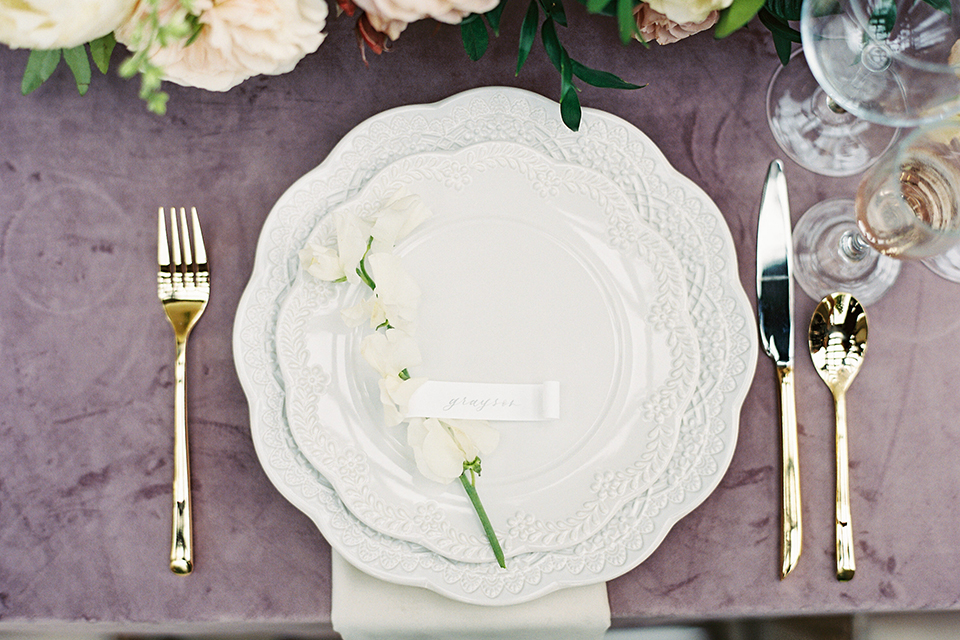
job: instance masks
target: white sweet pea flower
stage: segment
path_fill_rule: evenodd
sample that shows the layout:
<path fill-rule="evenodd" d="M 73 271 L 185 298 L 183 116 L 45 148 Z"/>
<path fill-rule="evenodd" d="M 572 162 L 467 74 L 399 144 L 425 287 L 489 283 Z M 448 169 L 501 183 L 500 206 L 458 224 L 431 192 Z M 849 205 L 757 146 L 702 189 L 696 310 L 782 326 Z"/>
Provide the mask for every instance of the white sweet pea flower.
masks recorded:
<path fill-rule="evenodd" d="M 345 279 L 344 272 L 337 251 L 332 248 L 323 246 L 316 243 L 308 243 L 299 253 L 302 268 L 313 276 L 322 280 L 334 282 Z"/>
<path fill-rule="evenodd" d="M 134 11 L 136 0 L 0 0 L 0 41 L 12 48 L 23 48 L 43 50 L 75 47 L 108 34 L 128 19 Z"/>
<path fill-rule="evenodd" d="M 371 325 L 375 327 L 380 326 L 385 320 L 390 326 L 412 333 L 415 325 L 417 309 L 421 293 L 416 281 L 403 269 L 400 258 L 390 253 L 377 253 L 368 255 L 365 262 L 368 273 L 376 286 L 373 298 L 367 301 L 365 308 L 371 317 Z"/>
<path fill-rule="evenodd" d="M 653 9 L 676 23 L 701 23 L 709 18 L 711 11 L 718 11 L 724 9 L 732 4 L 732 0 L 647 0 L 647 4 Z"/>
<path fill-rule="evenodd" d="M 384 408 L 385 426 L 390 427 L 400 424 L 406 417 L 410 399 L 415 391 L 428 379 L 424 378 L 411 378 L 406 380 L 395 376 L 382 378 L 379 380 L 380 398 Z"/>
<path fill-rule="evenodd" d="M 465 462 L 472 462 L 481 454 L 489 454 L 494 450 L 499 442 L 499 432 L 485 421 L 479 420 L 443 420 L 435 418 L 416 418 L 409 421 L 407 433 L 408 444 L 412 447 L 418 469 L 426 478 L 443 483 L 448 483 L 458 478 L 463 472 Z"/>
<path fill-rule="evenodd" d="M 422 360 L 418 347 L 415 341 L 410 335 L 399 329 L 389 329 L 383 332 L 378 332 L 367 335 L 361 342 L 360 351 L 365 360 L 384 378 L 398 377 L 401 371 L 420 364 Z"/>
<path fill-rule="evenodd" d="M 367 249 L 367 242 L 370 236 L 370 226 L 357 216 L 340 211 L 334 213 L 337 244 L 336 249 L 310 242 L 299 254 L 303 268 L 313 276 L 326 281 L 336 282 L 346 280 L 355 284 L 361 282 L 356 270 Z"/>
<path fill-rule="evenodd" d="M 423 202 L 419 195 L 411 193 L 406 187 L 401 187 L 381 208 L 377 214 L 376 219 L 371 231 L 372 240 L 371 253 L 391 252 L 395 244 L 406 236 L 430 216 L 431 212 Z"/>

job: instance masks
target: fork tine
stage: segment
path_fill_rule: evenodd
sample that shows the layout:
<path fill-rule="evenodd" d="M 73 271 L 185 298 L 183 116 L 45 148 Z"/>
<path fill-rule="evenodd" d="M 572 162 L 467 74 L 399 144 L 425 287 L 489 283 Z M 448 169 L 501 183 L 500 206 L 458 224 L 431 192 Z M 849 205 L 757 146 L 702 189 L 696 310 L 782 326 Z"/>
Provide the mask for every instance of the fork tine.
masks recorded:
<path fill-rule="evenodd" d="M 199 221 L 197 211 L 195 207 L 191 207 L 192 223 L 192 227 L 194 239 L 194 245 L 197 265 L 206 265 L 207 261 L 207 258 Z"/>
<path fill-rule="evenodd" d="M 161 268 L 169 268 L 170 264 L 170 255 L 167 237 L 164 208 L 159 206 L 158 217 L 158 263 Z"/>
<path fill-rule="evenodd" d="M 184 264 L 186 273 L 192 272 L 192 264 L 193 266 L 192 254 L 190 244 L 190 233 L 188 230 L 185 208 L 181 207 L 179 210 L 180 228 L 182 237 Z"/>
<path fill-rule="evenodd" d="M 171 207 L 171 213 L 170 217 L 171 227 L 171 239 L 173 263 L 173 269 L 175 273 L 181 273 L 182 265 L 180 243 L 177 218 L 176 215 L 176 208 Z"/>

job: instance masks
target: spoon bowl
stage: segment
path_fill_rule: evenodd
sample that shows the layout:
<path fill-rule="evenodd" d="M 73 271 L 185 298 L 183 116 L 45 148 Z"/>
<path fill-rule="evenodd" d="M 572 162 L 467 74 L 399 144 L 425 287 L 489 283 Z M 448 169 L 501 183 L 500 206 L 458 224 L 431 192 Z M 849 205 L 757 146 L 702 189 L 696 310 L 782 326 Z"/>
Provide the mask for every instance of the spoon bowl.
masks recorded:
<path fill-rule="evenodd" d="M 855 565 L 851 518 L 845 393 L 856 376 L 862 364 L 867 344 L 867 317 L 862 305 L 855 297 L 845 293 L 834 293 L 826 296 L 819 303 L 811 320 L 809 332 L 809 344 L 811 357 L 816 370 L 833 394 L 835 406 L 836 426 L 836 534 L 837 579 L 842 580 L 851 580 L 855 572 Z"/>

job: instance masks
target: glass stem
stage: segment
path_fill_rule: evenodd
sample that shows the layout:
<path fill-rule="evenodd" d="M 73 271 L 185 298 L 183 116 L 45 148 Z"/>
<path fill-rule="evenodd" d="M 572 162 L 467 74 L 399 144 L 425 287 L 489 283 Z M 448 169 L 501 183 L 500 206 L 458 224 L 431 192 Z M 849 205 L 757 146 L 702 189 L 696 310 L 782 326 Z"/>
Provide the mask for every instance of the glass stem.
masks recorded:
<path fill-rule="evenodd" d="M 840 243 L 840 250 L 842 255 L 850 261 L 857 262 L 865 258 L 870 250 L 870 246 L 863 238 L 860 233 L 853 231 L 848 231 L 841 236 Z"/>

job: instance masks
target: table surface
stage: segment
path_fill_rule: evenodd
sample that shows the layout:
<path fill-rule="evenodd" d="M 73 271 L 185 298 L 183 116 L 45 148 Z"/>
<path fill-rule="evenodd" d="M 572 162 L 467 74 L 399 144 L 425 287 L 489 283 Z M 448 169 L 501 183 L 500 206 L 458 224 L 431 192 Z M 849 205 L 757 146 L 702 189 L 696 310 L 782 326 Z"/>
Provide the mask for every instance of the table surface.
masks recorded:
<path fill-rule="evenodd" d="M 436 101 L 484 85 L 518 86 L 557 99 L 559 79 L 538 44 L 519 77 L 514 75 L 517 38 L 523 7 L 510 5 L 500 35 L 478 63 L 463 54 L 458 27 L 422 22 L 411 25 L 390 52 L 362 63 L 349 18 L 331 19 L 326 42 L 287 75 L 255 78 L 224 94 L 172 86 L 168 114 L 149 114 L 137 96 L 138 82 L 96 74 L 88 95 L 80 98 L 65 67 L 35 93 L 24 98 L 18 90 L 27 52 L 0 49 L 0 396 L 0 626 L 81 621 L 115 624 L 263 624 L 330 629 L 330 548 L 313 524 L 280 496 L 262 471 L 251 440 L 247 404 L 234 368 L 230 341 L 235 310 L 250 273 L 260 228 L 275 201 L 296 179 L 321 162 L 341 137 L 366 118 L 391 107 Z M 797 394 L 805 530 L 804 553 L 794 574 L 779 580 L 779 448 L 778 397 L 773 364 L 762 353 L 742 412 L 737 452 L 717 491 L 674 528 L 649 560 L 608 585 L 614 626 L 723 617 L 955 609 L 960 595 L 960 469 L 953 452 L 959 444 L 960 286 L 940 280 L 918 264 L 906 264 L 894 289 L 870 310 L 870 352 L 848 399 L 857 575 L 849 584 L 834 579 L 833 401 L 805 354 L 805 330 L 797 331 Z M 592 17 L 570 2 L 570 28 L 560 33 L 572 57 L 648 86 L 635 92 L 583 88 L 582 104 L 609 111 L 636 125 L 658 145 L 671 164 L 705 190 L 724 214 L 738 250 L 742 284 L 753 301 L 756 221 L 761 186 L 769 160 L 782 156 L 765 122 L 766 83 L 779 64 L 766 29 L 756 23 L 719 42 L 707 32 L 670 46 L 620 46 L 612 19 Z M 154 293 L 156 206 L 195 204 L 204 215 L 206 241 L 217 267 L 216 292 L 192 337 L 189 367 L 196 568 L 190 577 L 174 576 L 167 568 L 172 442 L 172 334 Z M 821 198 L 851 195 L 857 180 L 822 178 L 786 161 L 794 219 Z M 816 305 L 797 288 L 797 323 L 802 328 Z"/>

